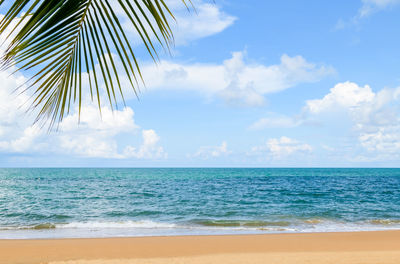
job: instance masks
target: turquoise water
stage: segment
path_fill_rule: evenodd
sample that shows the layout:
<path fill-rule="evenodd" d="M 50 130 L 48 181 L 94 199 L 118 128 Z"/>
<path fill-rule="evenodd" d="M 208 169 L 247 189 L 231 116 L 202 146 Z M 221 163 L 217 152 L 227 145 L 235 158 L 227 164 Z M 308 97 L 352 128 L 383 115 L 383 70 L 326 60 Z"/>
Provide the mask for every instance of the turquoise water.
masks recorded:
<path fill-rule="evenodd" d="M 224 234 L 345 231 L 400 229 L 400 169 L 185 169 L 180 169 L 0 169 L 0 238 L 102 237 L 123 236 L 178 235 L 203 234 Z"/>

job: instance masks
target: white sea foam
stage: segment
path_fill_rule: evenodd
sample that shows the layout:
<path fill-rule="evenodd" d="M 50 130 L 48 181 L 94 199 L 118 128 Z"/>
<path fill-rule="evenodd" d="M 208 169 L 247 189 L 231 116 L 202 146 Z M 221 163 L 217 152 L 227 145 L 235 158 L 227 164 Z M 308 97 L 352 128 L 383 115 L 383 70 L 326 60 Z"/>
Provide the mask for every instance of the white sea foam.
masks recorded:
<path fill-rule="evenodd" d="M 56 224 L 56 228 L 73 229 L 112 229 L 135 228 L 153 229 L 162 228 L 172 228 L 176 227 L 176 224 L 168 223 L 155 222 L 150 220 L 145 220 L 141 221 L 132 221 L 110 222 L 93 221 L 87 222 L 73 222 L 65 224 Z"/>
<path fill-rule="evenodd" d="M 120 237 L 151 236 L 199 235 L 247 234 L 280 233 L 301 233 L 324 232 L 341 232 L 364 231 L 395 230 L 400 230 L 400 223 L 397 221 L 390 221 L 390 225 L 385 221 L 344 222 L 329 220 L 319 220 L 295 221 L 288 226 L 283 227 L 275 226 L 234 226 L 230 227 L 222 226 L 204 226 L 196 224 L 184 223 L 176 223 L 156 222 L 151 220 L 133 221 L 98 221 L 76 222 L 61 224 L 43 224 L 35 226 L 25 227 L 0 227 L 0 239 L 7 239 L 58 238 Z"/>

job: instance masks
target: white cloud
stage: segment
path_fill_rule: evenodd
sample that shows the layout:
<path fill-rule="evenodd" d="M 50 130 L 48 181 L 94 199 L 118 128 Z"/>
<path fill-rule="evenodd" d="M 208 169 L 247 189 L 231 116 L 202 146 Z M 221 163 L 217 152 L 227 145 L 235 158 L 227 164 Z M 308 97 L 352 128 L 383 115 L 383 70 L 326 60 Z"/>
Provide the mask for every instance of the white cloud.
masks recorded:
<path fill-rule="evenodd" d="M 166 157 L 166 153 L 158 144 L 159 138 L 154 130 L 142 130 L 143 143 L 139 147 L 139 153 L 127 155 L 125 149 L 134 149 L 129 144 L 124 150 L 120 150 L 121 141 L 117 139 L 122 135 L 127 134 L 134 137 L 141 130 L 139 126 L 135 124 L 133 110 L 129 107 L 113 111 L 109 107 L 101 106 L 102 117 L 99 114 L 98 107 L 89 101 L 87 96 L 84 100 L 80 122 L 78 123 L 79 117 L 77 110 L 64 118 L 59 125 L 59 130 L 48 134 L 46 128 L 42 128 L 33 123 L 35 112 L 28 114 L 26 112 L 31 102 L 29 91 L 21 94 L 14 90 L 20 86 L 21 91 L 27 88 L 25 84 L 28 78 L 18 72 L 16 74 L 10 75 L 16 68 L 0 71 L 1 88 L 0 93 L 0 152 L 8 153 L 31 154 L 35 153 L 105 158 L 140 158 L 145 159 Z M 9 32 L 4 32 L 0 37 L 1 46 L 0 53 L 3 53 L 11 38 L 2 43 Z M 17 23 L 18 19 L 12 22 Z M 12 29 L 11 25 L 8 30 Z"/>
<path fill-rule="evenodd" d="M 400 97 L 400 88 L 392 89 L 383 89 L 375 93 L 368 85 L 363 86 L 363 87 L 351 82 L 338 83 L 334 88 L 330 89 L 330 92 L 321 99 L 308 100 L 303 110 L 306 113 L 315 115 L 324 113 L 343 112 L 347 113 L 355 125 L 355 129 L 365 129 L 375 127 L 386 126 L 396 124 L 398 119 L 398 110 L 395 106 Z"/>
<path fill-rule="evenodd" d="M 358 106 L 362 104 L 371 102 L 375 96 L 371 89 L 368 85 L 361 87 L 354 83 L 350 82 L 343 83 L 336 84 L 331 90 L 330 88 L 330 93 L 325 96 L 321 99 L 311 100 L 306 101 L 306 110 L 311 113 L 316 114 L 325 111 L 331 111 L 336 109 L 339 107 L 350 108 L 350 109 Z"/>
<path fill-rule="evenodd" d="M 338 20 L 334 28 L 336 30 L 341 30 L 349 26 L 356 26 L 364 19 L 375 13 L 389 8 L 395 6 L 400 3 L 400 0 L 361 0 L 362 5 L 359 9 L 356 15 L 355 14 L 352 18 L 347 21 L 342 19 L 343 18 L 338 19 Z M 355 42 L 356 42 L 360 41 L 356 39 Z"/>
<path fill-rule="evenodd" d="M 382 162 L 400 160 L 400 110 L 398 106 L 400 102 L 400 88 L 391 89 L 387 88 L 374 92 L 369 85 L 361 86 L 352 82 L 343 82 L 335 85 L 326 95 L 319 99 L 308 100 L 298 116 L 292 117 L 273 114 L 260 119 L 251 125 L 250 129 L 261 129 L 273 127 L 288 128 L 319 123 L 329 131 L 327 135 L 320 135 L 323 140 L 320 144 L 322 150 L 341 154 L 337 157 L 339 162 L 369 162 L 373 161 Z M 279 153 L 289 153 L 297 148 L 291 148 L 290 138 L 271 139 L 263 146 L 253 148 L 251 153 L 268 153 L 273 157 L 286 156 Z M 332 149 L 332 144 L 338 144 Z M 309 148 L 303 145 L 303 150 Z M 286 141 L 288 146 L 283 144 Z M 329 146 L 325 145 L 329 142 Z"/>
<path fill-rule="evenodd" d="M 236 19 L 234 16 L 224 13 L 218 5 L 210 1 L 192 0 L 195 10 L 193 10 L 190 4 L 188 5 L 189 9 L 185 6 L 181 0 L 169 0 L 166 1 L 176 20 L 170 19 L 169 23 L 174 36 L 175 45 L 186 45 L 192 41 L 196 40 L 217 34 L 221 32 L 233 24 Z M 135 43 L 140 44 L 142 43 L 140 36 L 119 4 L 115 2 L 114 7 L 122 22 L 123 26 Z M 156 43 L 158 41 L 152 33 L 150 36 Z M 144 24 L 147 29 L 147 32 L 152 32 L 151 28 L 149 28 L 147 24 Z"/>
<path fill-rule="evenodd" d="M 400 145 L 400 134 L 399 127 L 394 128 L 396 129 L 380 128 L 379 127 L 378 131 L 370 133 L 363 133 L 359 136 L 360 144 L 364 147 L 369 151 L 374 152 L 381 152 L 385 154 L 389 154 L 391 155 L 395 154 L 397 159 L 399 157 Z"/>
<path fill-rule="evenodd" d="M 24 129 L 21 136 L 17 138 L 14 138 L 9 141 L 0 141 L 0 151 L 5 150 L 5 151 L 18 152 L 24 152 L 28 151 L 32 148 L 38 149 L 38 146 L 33 146 L 33 144 L 36 138 L 40 136 L 41 134 L 40 128 L 35 125 L 33 125 Z"/>
<path fill-rule="evenodd" d="M 11 70 L 0 71 L 0 81 L 2 84 L 0 91 L 0 152 L 7 153 L 21 153 L 19 154 L 34 153 L 55 154 L 88 157 L 111 158 L 149 158 L 165 156 L 164 151 L 157 144 L 159 138 L 153 130 L 143 130 L 143 143 L 137 155 L 126 155 L 125 151 L 119 150 L 119 143 L 118 136 L 125 134 L 136 135 L 140 130 L 139 126 L 135 124 L 133 117 L 134 113 L 132 109 L 128 107 L 121 110 L 111 111 L 110 107 L 102 107 L 102 117 L 100 117 L 97 106 L 86 102 L 82 108 L 80 124 L 78 124 L 78 113 L 76 112 L 66 117 L 59 125 L 59 130 L 47 134 L 46 128 L 41 128 L 37 125 L 32 125 L 34 116 L 34 113 L 28 114 L 26 112 L 30 99 L 27 93 L 18 94 L 13 92 L 14 89 L 24 83 L 26 79 L 23 75 L 19 74 L 9 76 Z"/>
<path fill-rule="evenodd" d="M 82 108 L 81 119 L 80 124 L 78 124 L 79 118 L 78 112 L 68 116 L 59 124 L 59 132 L 55 132 L 53 136 L 63 150 L 72 155 L 87 157 L 120 158 L 126 158 L 123 154 L 119 153 L 116 136 L 121 133 L 136 134 L 139 128 L 135 123 L 133 118 L 134 114 L 132 109 L 128 107 L 121 110 L 112 111 L 107 107 L 101 107 L 102 116 L 100 116 L 98 108 L 94 105 L 88 105 Z"/>
<path fill-rule="evenodd" d="M 101 117 L 99 113 L 99 109 L 93 104 L 91 105 L 87 105 L 82 107 L 82 113 L 80 118 L 79 129 L 77 125 L 79 121 L 79 114 L 75 113 L 71 115 L 65 117 L 59 125 L 61 132 L 76 132 L 76 130 L 84 131 L 90 130 L 111 135 L 117 134 L 121 132 L 126 132 L 134 130 L 139 127 L 134 123 L 133 118 L 134 114 L 133 110 L 129 107 L 127 107 L 122 110 L 118 110 L 112 111 L 107 107 L 101 107 Z"/>
<path fill-rule="evenodd" d="M 250 125 L 249 129 L 254 130 L 261 130 L 267 128 L 290 128 L 298 126 L 302 124 L 303 120 L 290 117 L 286 116 L 277 116 L 272 115 L 267 117 L 261 118 L 255 122 L 251 125 Z"/>
<path fill-rule="evenodd" d="M 35 125 L 22 124 L 15 119 L 10 127 L 0 126 L 2 130 L 10 129 L 6 135 L 0 135 L 0 151 L 8 153 L 37 153 L 63 155 L 75 156 L 93 158 L 106 158 L 123 159 L 132 158 L 143 159 L 164 158 L 167 156 L 162 147 L 158 145 L 160 139 L 154 130 L 142 130 L 142 142 L 137 151 L 135 147 L 125 144 L 124 150 L 120 148 L 121 142 L 117 139 L 124 134 L 135 137 L 141 129 L 134 122 L 134 113 L 132 109 L 128 107 L 121 110 L 112 110 L 107 107 L 102 107 L 102 117 L 100 117 L 97 106 L 92 105 L 87 105 L 82 107 L 81 120 L 78 124 L 78 112 L 68 116 L 59 124 L 59 130 L 47 134 L 46 130 Z M 27 126 L 21 132 L 19 128 L 25 126 Z M 13 106 L 5 105 L 11 110 Z"/>
<path fill-rule="evenodd" d="M 184 45 L 194 40 L 210 36 L 221 32 L 233 24 L 236 18 L 224 13 L 216 4 L 212 4 L 212 2 L 197 1 L 193 1 L 197 12 L 192 12 L 188 14 L 187 10 L 180 1 L 179 5 L 175 5 L 173 10 L 177 22 L 173 29 L 176 45 Z"/>
<path fill-rule="evenodd" d="M 400 3 L 400 0 L 362 0 L 362 4 L 363 4 L 359 11 L 358 18 L 363 18 L 372 14 L 378 11 L 385 9 L 389 7 Z"/>
<path fill-rule="evenodd" d="M 215 158 L 228 155 L 232 153 L 229 149 L 228 151 L 227 142 L 225 141 L 223 141 L 220 146 L 204 146 L 200 147 L 198 151 L 192 156 L 197 157 L 199 157 L 204 159 Z"/>
<path fill-rule="evenodd" d="M 387 106 L 391 106 L 390 103 L 400 97 L 400 88 L 396 89 L 384 89 L 375 94 L 368 85 L 362 86 L 352 82 L 337 83 L 322 99 L 317 99 L 307 100 L 301 112 L 298 116 L 293 117 L 271 114 L 267 117 L 262 118 L 255 122 L 249 127 L 252 129 L 261 129 L 269 127 L 277 127 L 286 128 L 298 126 L 304 124 L 312 124 L 316 121 L 311 119 L 325 114 L 345 113 L 357 124 L 357 128 L 366 127 L 364 125 L 373 123 L 378 124 L 385 124 L 394 122 L 396 120 L 394 109 L 389 110 Z"/>
<path fill-rule="evenodd" d="M 306 61 L 303 57 L 299 56 L 291 57 L 285 54 L 281 58 L 280 64 L 272 65 L 266 65 L 255 63 L 247 63 L 244 52 L 234 52 L 231 59 L 226 60 L 221 64 L 182 64 L 165 61 L 163 61 L 157 66 L 152 64 L 144 66 L 142 70 L 146 84 L 149 89 L 159 89 L 192 90 L 210 96 L 218 96 L 230 104 L 254 106 L 258 106 L 264 104 L 264 95 L 281 91 L 295 86 L 301 83 L 307 83 L 316 82 L 329 75 L 331 75 L 335 72 L 333 68 L 328 66 L 318 65 Z"/>
<path fill-rule="evenodd" d="M 32 146 L 32 142 L 41 134 L 40 129 L 37 125 L 32 125 L 32 118 L 25 113 L 28 109 L 30 100 L 29 96 L 25 93 L 20 94 L 20 91 L 27 88 L 25 84 L 27 80 L 25 76 L 18 72 L 11 75 L 17 68 L 13 67 L 9 69 L 0 71 L 0 80 L 1 84 L 0 95 L 0 151 L 23 152 L 31 149 L 39 149 L 41 145 Z M 0 35 L 0 54 L 3 54 L 10 43 L 15 34 L 14 32 L 7 40 L 6 38 L 10 33 L 12 28 L 19 22 L 19 18 L 13 20 L 7 30 Z M 5 15 L 0 15 L 0 21 L 4 16 Z M 18 27 L 21 28 L 22 24 Z M 16 90 L 18 87 L 20 90 Z"/>
<path fill-rule="evenodd" d="M 124 156 L 126 157 L 145 158 L 165 158 L 168 156 L 167 155 L 162 147 L 157 145 L 160 139 L 158 135 L 157 135 L 155 131 L 150 129 L 151 130 L 143 130 L 142 133 L 143 140 L 143 144 L 137 150 L 135 147 L 127 146 L 124 150 Z"/>
<path fill-rule="evenodd" d="M 351 122 L 353 132 L 356 133 L 360 146 L 364 148 L 364 152 L 360 154 L 364 160 L 382 160 L 394 160 L 400 158 L 400 121 L 400 110 L 398 106 L 400 99 L 400 88 L 392 89 L 383 89 L 375 93 L 368 85 L 360 86 L 355 83 L 347 82 L 337 84 L 328 94 L 321 99 L 311 100 L 307 101 L 304 110 L 309 114 L 316 117 L 325 113 L 335 114 L 336 112 L 340 117 L 338 118 L 344 119 L 343 114 L 347 115 Z"/>
<path fill-rule="evenodd" d="M 91 135 L 81 135 L 77 136 L 63 135 L 59 137 L 59 145 L 61 149 L 70 155 L 75 156 L 95 158 L 123 158 L 123 156 L 118 153 L 117 145 L 115 140 L 111 140 L 103 137 L 99 137 L 95 135 Z"/>
<path fill-rule="evenodd" d="M 267 140 L 265 144 L 258 146 L 253 147 L 248 154 L 251 155 L 263 156 L 268 159 L 277 160 L 283 159 L 289 156 L 293 156 L 298 154 L 302 154 L 302 155 L 311 153 L 313 149 L 309 144 L 303 143 L 297 140 L 284 136 L 278 138 L 272 138 Z"/>
<path fill-rule="evenodd" d="M 19 92 L 14 90 L 18 87 L 27 88 L 23 85 L 26 80 L 24 76 L 19 73 L 10 76 L 11 71 L 16 69 L 11 69 L 6 71 L 0 71 L 0 80 L 1 84 L 0 95 L 0 151 L 23 152 L 29 149 L 30 147 L 35 148 L 39 148 L 39 146 L 31 146 L 33 141 L 40 135 L 40 128 L 36 125 L 31 125 L 33 121 L 32 114 L 28 116 L 26 112 L 30 103 L 29 96 L 25 93 L 19 94 Z"/>

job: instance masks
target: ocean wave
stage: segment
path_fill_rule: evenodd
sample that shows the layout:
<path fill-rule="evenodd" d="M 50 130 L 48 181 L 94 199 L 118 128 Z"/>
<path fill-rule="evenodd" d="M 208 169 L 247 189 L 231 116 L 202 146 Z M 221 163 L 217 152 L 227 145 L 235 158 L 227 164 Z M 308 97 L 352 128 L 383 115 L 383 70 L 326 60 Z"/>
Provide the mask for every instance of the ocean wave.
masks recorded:
<path fill-rule="evenodd" d="M 110 228 L 114 229 L 123 228 L 147 228 L 151 229 L 158 228 L 175 228 L 177 224 L 168 223 L 156 222 L 149 220 L 145 220 L 141 221 L 132 221 L 110 222 L 103 222 L 99 221 L 85 222 L 74 222 L 63 224 L 56 224 L 56 228 L 62 228 L 67 229 L 65 228 L 78 229 L 105 229 Z"/>
<path fill-rule="evenodd" d="M 320 224 L 324 221 L 321 219 L 308 219 L 303 221 L 305 222 L 303 223 L 310 224 Z"/>
<path fill-rule="evenodd" d="M 370 223 L 374 225 L 400 225 L 400 219 L 376 219 L 368 221 Z"/>
<path fill-rule="evenodd" d="M 144 210 L 142 211 L 130 211 L 126 212 L 122 211 L 113 211 L 105 213 L 106 216 L 115 217 L 133 217 L 146 216 L 150 216 L 161 215 L 162 213 L 162 211 L 149 210 Z"/>
<path fill-rule="evenodd" d="M 9 230 L 40 230 L 51 229 L 55 229 L 56 227 L 56 225 L 52 223 L 40 223 L 42 224 L 38 224 L 29 226 L 4 226 L 0 227 L 1 232 L 2 231 Z"/>
<path fill-rule="evenodd" d="M 162 228 L 166 229 L 175 228 L 176 224 L 157 222 L 152 221 L 148 220 L 142 221 L 131 221 L 109 222 L 94 221 L 82 222 L 58 223 L 43 223 L 27 226 L 0 226 L 0 230 L 35 230 L 58 229 L 88 229 L 86 230 L 96 229 L 100 230 L 103 229 L 121 229 L 128 228 L 153 229 Z"/>
<path fill-rule="evenodd" d="M 54 229 L 57 227 L 54 224 L 50 223 L 46 223 L 42 224 L 39 224 L 32 227 L 31 229 L 37 230 L 48 229 Z"/>
<path fill-rule="evenodd" d="M 394 229 L 400 229 L 400 219 L 376 219 L 352 222 L 315 218 L 308 219 L 297 219 L 276 221 L 252 220 L 242 220 L 202 219 L 196 219 L 174 223 L 168 222 L 145 220 L 135 221 L 131 220 L 123 221 L 92 221 L 61 223 L 56 223 L 49 222 L 37 223 L 27 226 L 0 226 L 0 231 L 24 230 L 39 231 L 45 231 L 54 232 L 51 230 L 59 230 L 62 232 L 75 232 L 96 231 L 101 232 L 103 230 L 110 234 L 114 232 L 130 232 L 134 234 L 141 231 L 153 233 L 162 232 L 170 232 L 174 233 L 185 232 L 193 233 L 210 231 L 215 233 L 234 232 L 316 232 L 359 231 L 381 230 Z"/>
<path fill-rule="evenodd" d="M 195 224 L 203 226 L 212 227 L 262 227 L 275 226 L 284 227 L 289 226 L 292 224 L 290 222 L 284 221 L 255 221 L 235 220 L 198 220 L 193 222 L 195 223 Z"/>

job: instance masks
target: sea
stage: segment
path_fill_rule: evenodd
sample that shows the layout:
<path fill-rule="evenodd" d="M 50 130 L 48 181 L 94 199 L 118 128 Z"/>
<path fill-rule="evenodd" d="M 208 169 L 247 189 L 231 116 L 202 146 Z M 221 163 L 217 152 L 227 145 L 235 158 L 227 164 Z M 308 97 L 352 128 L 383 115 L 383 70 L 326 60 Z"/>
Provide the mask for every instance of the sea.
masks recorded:
<path fill-rule="evenodd" d="M 246 234 L 325 232 L 338 232 L 400 229 L 400 169 L 342 168 L 126 168 L 33 168 L 13 169 L 3 168 L 0 172 L 0 239 L 24 239 L 155 236 Z"/>

